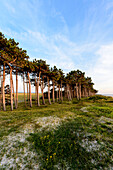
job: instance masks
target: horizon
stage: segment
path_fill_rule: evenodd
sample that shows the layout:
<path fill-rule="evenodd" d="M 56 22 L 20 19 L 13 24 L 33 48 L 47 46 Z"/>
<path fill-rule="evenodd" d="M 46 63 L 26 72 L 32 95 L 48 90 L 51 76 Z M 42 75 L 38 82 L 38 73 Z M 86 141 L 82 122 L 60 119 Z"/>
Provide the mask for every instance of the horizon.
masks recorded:
<path fill-rule="evenodd" d="M 46 1 L 42 0 L 25 0 L 21 1 L 17 0 L 5 0 L 0 2 L 0 31 L 8 38 L 14 38 L 19 44 L 19 48 L 26 49 L 31 61 L 35 58 L 45 60 L 52 68 L 55 64 L 59 68 L 60 68 L 66 73 L 72 70 L 76 70 L 78 69 L 84 72 L 86 76 L 91 77 L 94 84 L 94 88 L 98 90 L 98 93 L 105 94 L 113 94 L 113 78 L 112 74 L 113 70 L 113 40 L 112 36 L 113 24 L 113 2 L 106 0 L 107 1 L 102 0 L 98 1 L 99 0 L 86 0 L 76 1 L 62 0 L 62 2 L 59 0 L 50 0 Z M 22 88 L 20 84 L 19 89 L 22 92 Z"/>
<path fill-rule="evenodd" d="M 113 93 L 109 94 L 105 93 L 101 94 L 102 93 L 96 93 L 96 95 L 108 95 L 106 96 L 111 95 L 113 95 Z M 23 91 L 19 91 L 18 93 L 24 93 Z M 26 95 L 28 93 L 26 92 L 25 92 Z M 32 91 L 32 93 L 36 93 L 34 92 Z M 41 94 L 41 92 L 38 93 Z M 46 92 L 47 92 L 47 91 L 46 90 Z M 16 92 L 15 91 L 15 93 L 16 93 Z"/>

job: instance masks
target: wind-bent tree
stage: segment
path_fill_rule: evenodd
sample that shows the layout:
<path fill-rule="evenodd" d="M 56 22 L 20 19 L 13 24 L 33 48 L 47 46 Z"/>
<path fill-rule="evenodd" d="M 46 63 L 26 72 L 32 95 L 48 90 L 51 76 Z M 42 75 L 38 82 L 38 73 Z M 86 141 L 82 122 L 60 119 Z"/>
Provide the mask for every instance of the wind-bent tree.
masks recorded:
<path fill-rule="evenodd" d="M 37 96 L 38 106 L 40 106 L 39 99 L 39 87 L 40 85 L 42 96 L 42 102 L 45 106 L 44 90 L 45 86 L 47 81 L 46 82 L 47 69 L 48 65 L 47 67 L 46 61 L 39 59 L 41 60 L 35 60 L 37 59 L 33 60 L 33 62 L 35 65 L 37 73 Z"/>
<path fill-rule="evenodd" d="M 24 67 L 24 69 L 23 69 L 25 72 L 29 85 L 29 97 L 30 107 L 32 107 L 32 98 L 31 87 L 31 83 L 30 72 L 31 74 L 34 70 L 34 66 L 32 62 L 28 61 L 26 61 Z"/>
<path fill-rule="evenodd" d="M 6 61 L 4 59 L 5 53 L 6 55 L 5 51 L 7 43 L 7 40 L 1 32 L 0 33 L 0 69 L 2 66 L 3 70 L 3 80 L 1 77 L 2 82 L 1 80 L 1 93 L 2 95 L 1 96 L 2 100 L 1 100 L 3 107 L 4 112 L 6 110 L 5 101 L 5 90 L 4 92 L 5 88 L 5 67 Z"/>
<path fill-rule="evenodd" d="M 14 68 L 16 76 L 16 109 L 18 106 L 18 75 L 21 75 L 23 78 L 22 74 L 22 72 L 24 76 L 24 70 L 23 69 L 25 65 L 25 61 L 28 61 L 29 56 L 27 54 L 26 50 L 22 50 L 22 48 L 17 47 L 16 49 L 17 61 L 16 59 L 15 63 L 14 67 L 15 66 Z"/>
<path fill-rule="evenodd" d="M 33 60 L 33 62 L 28 60 L 29 58 L 26 51 L 21 48 L 18 47 L 19 43 L 15 42 L 15 40 L 10 38 L 9 41 L 0 31 L 0 111 L 2 106 L 4 111 L 6 110 L 6 104 L 5 106 L 6 101 L 5 96 L 5 79 L 6 75 L 10 75 L 10 86 L 8 85 L 10 96 L 11 110 L 13 110 L 13 101 L 15 105 L 16 110 L 18 106 L 18 75 L 21 75 L 23 79 L 24 99 L 25 105 L 26 107 L 25 86 L 25 81 L 27 84 L 27 96 L 28 102 L 31 108 L 32 106 L 32 100 L 31 85 L 33 84 L 35 87 L 35 102 L 37 102 L 37 105 L 40 106 L 39 95 L 39 87 L 41 88 L 42 96 L 42 103 L 45 104 L 44 91 L 44 89 L 47 85 L 48 89 L 48 96 L 49 104 L 51 104 L 50 93 L 50 87 L 52 87 L 52 98 L 53 104 L 55 101 L 55 97 L 57 97 L 57 101 L 59 100 L 63 101 L 63 95 L 64 93 L 66 97 L 67 95 L 68 100 L 72 100 L 75 96 L 79 100 L 83 97 L 87 97 L 93 95 L 98 92 L 93 88 L 94 83 L 92 81 L 90 77 L 85 77 L 85 73 L 79 70 L 75 71 L 76 70 L 69 72 L 65 77 L 63 72 L 61 69 L 57 69 L 55 65 L 50 71 L 50 69 L 48 64 L 46 64 L 46 61 L 39 59 L 41 60 Z M 16 94 L 15 96 L 14 80 L 13 82 L 14 74 L 16 77 Z"/>
<path fill-rule="evenodd" d="M 52 93 L 52 100 L 54 104 L 55 100 L 55 85 L 56 87 L 57 88 L 56 84 L 57 86 L 57 81 L 59 78 L 58 70 L 56 66 L 55 65 L 52 69 L 51 67 L 51 74 L 52 88 L 53 86 Z M 58 94 L 57 96 L 57 102 L 58 100 Z M 57 92 L 56 92 L 57 94 L 59 93 Z"/>
<path fill-rule="evenodd" d="M 71 90 L 70 86 L 72 85 L 73 81 L 74 81 L 72 76 L 71 73 L 68 73 L 65 78 L 66 84 L 66 89 L 65 87 L 66 93 L 66 95 L 69 101 L 72 100 Z"/>

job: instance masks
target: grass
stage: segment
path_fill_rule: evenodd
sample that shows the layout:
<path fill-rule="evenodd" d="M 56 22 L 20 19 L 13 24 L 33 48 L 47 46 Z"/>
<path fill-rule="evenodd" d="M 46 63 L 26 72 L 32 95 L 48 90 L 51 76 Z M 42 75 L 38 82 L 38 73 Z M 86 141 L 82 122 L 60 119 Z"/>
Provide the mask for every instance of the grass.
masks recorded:
<path fill-rule="evenodd" d="M 19 102 L 24 102 L 24 94 L 22 93 L 18 93 L 18 98 Z M 35 99 L 35 93 L 32 93 L 32 99 Z M 25 93 L 25 97 L 27 100 L 27 93 Z M 40 96 L 42 95 L 40 94 L 39 94 Z"/>
<path fill-rule="evenodd" d="M 9 167 L 13 169 L 26 169 L 24 168 L 33 169 L 48 169 L 52 170 L 63 169 L 112 169 L 113 167 L 113 126 L 113 99 L 109 97 L 98 96 L 94 96 L 94 97 L 77 101 L 75 98 L 73 101 L 69 102 L 65 100 L 61 103 L 63 104 L 57 103 L 49 105 L 47 100 L 45 106 L 42 105 L 38 108 L 33 101 L 33 108 L 31 108 L 27 105 L 25 108 L 24 103 L 19 103 L 19 106 L 17 110 L 10 111 L 10 107 L 8 107 L 6 112 L 0 111 L 0 140 L 1 138 L 0 149 L 1 155 L 0 160 L 1 164 L 1 168 L 8 169 Z M 19 95 L 19 100 L 21 101 L 23 94 Z"/>

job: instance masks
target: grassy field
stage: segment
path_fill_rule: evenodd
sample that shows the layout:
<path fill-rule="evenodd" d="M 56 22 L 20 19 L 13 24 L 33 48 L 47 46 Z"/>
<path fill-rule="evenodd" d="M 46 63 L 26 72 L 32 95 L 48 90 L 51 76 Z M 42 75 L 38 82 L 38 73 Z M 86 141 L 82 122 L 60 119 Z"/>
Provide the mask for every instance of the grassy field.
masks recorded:
<path fill-rule="evenodd" d="M 26 109 L 23 102 L 20 102 L 17 110 L 11 111 L 9 106 L 7 106 L 7 112 L 0 111 L 0 169 L 44 169 L 51 170 L 78 169 L 113 169 L 113 98 L 109 97 L 99 96 L 95 96 L 87 99 L 82 99 L 80 102 L 75 99 L 72 101 L 65 101 L 49 105 L 47 101 L 45 106 L 42 105 L 38 108 L 33 101 L 33 107 L 31 108 L 27 105 Z M 23 97 L 23 94 L 19 94 L 19 101 L 22 101 Z"/>
<path fill-rule="evenodd" d="M 24 94 L 22 93 L 18 93 L 18 98 L 19 102 L 24 102 Z M 32 93 L 32 99 L 35 99 L 35 93 Z M 26 101 L 27 99 L 27 93 L 25 93 Z M 40 95 L 41 97 L 41 94 Z"/>

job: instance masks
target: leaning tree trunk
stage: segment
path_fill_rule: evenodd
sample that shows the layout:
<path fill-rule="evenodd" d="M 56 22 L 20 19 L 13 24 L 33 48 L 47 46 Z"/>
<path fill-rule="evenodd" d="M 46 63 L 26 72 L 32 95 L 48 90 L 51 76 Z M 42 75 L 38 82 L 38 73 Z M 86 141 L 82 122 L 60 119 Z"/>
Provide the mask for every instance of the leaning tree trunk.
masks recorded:
<path fill-rule="evenodd" d="M 47 77 L 48 87 L 48 100 L 50 105 L 51 105 L 50 94 L 50 88 L 49 77 Z"/>
<path fill-rule="evenodd" d="M 42 80 L 41 86 L 42 98 L 42 103 L 45 105 L 44 92 L 43 94 L 44 84 L 44 80 Z"/>
<path fill-rule="evenodd" d="M 53 82 L 53 88 L 52 95 L 53 103 L 55 103 L 55 91 L 54 93 L 55 86 L 54 79 Z"/>
<path fill-rule="evenodd" d="M 18 106 L 18 73 L 16 69 L 16 110 Z"/>
<path fill-rule="evenodd" d="M 70 85 L 69 87 L 69 94 L 70 102 L 72 100 L 71 89 Z"/>
<path fill-rule="evenodd" d="M 27 79 L 27 96 L 28 106 L 29 104 L 29 93 L 28 80 L 28 76 Z"/>
<path fill-rule="evenodd" d="M 10 94 L 11 106 L 11 112 L 13 109 L 13 101 L 12 88 L 12 68 L 10 68 Z"/>
<path fill-rule="evenodd" d="M 79 83 L 79 99 L 81 99 L 81 83 Z"/>
<path fill-rule="evenodd" d="M 15 93 L 14 88 L 13 77 L 12 78 L 12 85 L 13 91 L 14 101 L 15 107 L 16 109 L 16 104 Z"/>
<path fill-rule="evenodd" d="M 35 106 L 37 103 L 37 82 L 35 77 Z"/>
<path fill-rule="evenodd" d="M 26 103 L 25 90 L 25 82 L 24 73 L 23 75 L 23 84 L 24 96 L 24 100 L 25 106 L 26 108 Z"/>
<path fill-rule="evenodd" d="M 6 111 L 5 100 L 5 63 L 3 66 L 3 78 L 2 91 L 3 104 L 3 110 Z"/>
<path fill-rule="evenodd" d="M 39 85 L 41 72 L 39 72 L 39 78 L 37 75 L 37 105 L 40 106 L 39 93 Z"/>
<path fill-rule="evenodd" d="M 29 85 L 29 95 L 30 103 L 30 107 L 32 107 L 32 101 L 31 88 L 31 84 L 29 75 L 29 71 L 28 73 L 28 77 Z"/>
<path fill-rule="evenodd" d="M 44 89 L 44 81 L 42 76 L 42 82 L 41 82 L 41 79 L 39 79 L 40 80 L 40 84 L 42 85 L 40 86 L 41 87 L 41 93 L 42 93 L 42 103 L 45 105 L 44 93 L 43 93 L 43 89 Z M 39 77 L 40 78 L 40 77 Z"/>

